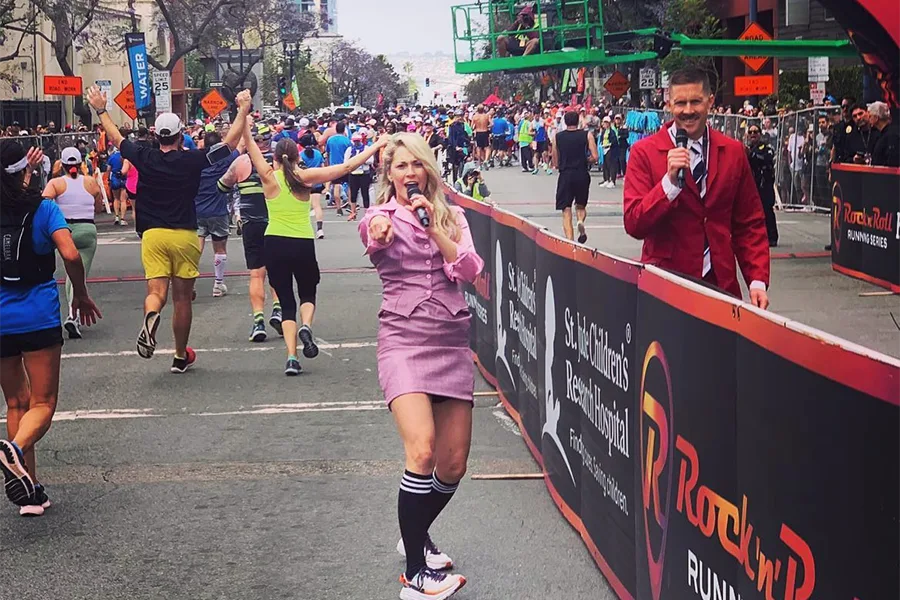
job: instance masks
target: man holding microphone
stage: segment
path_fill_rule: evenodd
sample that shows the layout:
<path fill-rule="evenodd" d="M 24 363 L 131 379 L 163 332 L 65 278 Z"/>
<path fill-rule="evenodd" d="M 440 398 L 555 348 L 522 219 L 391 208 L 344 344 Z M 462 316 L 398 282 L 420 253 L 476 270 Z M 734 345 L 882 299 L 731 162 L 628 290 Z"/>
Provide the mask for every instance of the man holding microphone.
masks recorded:
<path fill-rule="evenodd" d="M 701 70 L 683 69 L 670 75 L 670 108 L 675 120 L 663 126 L 658 133 L 633 145 L 624 192 L 624 227 L 632 237 L 644 240 L 641 260 L 704 282 L 740 299 L 741 289 L 737 277 L 736 260 L 748 285 L 751 304 L 764 309 L 769 305 L 767 291 L 770 276 L 769 247 L 762 205 L 742 143 L 728 138 L 707 126 L 707 118 L 714 101 L 708 77 Z"/>

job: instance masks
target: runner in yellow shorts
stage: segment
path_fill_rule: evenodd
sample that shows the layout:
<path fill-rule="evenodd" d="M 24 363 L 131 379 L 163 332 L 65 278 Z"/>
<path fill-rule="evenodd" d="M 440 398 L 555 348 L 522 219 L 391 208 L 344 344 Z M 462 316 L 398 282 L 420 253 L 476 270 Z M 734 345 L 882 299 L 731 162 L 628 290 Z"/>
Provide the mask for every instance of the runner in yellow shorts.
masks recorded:
<path fill-rule="evenodd" d="M 135 218 L 136 230 L 142 237 L 142 260 L 147 281 L 147 294 L 144 301 L 144 318 L 136 342 L 137 354 L 143 358 L 151 359 L 156 348 L 156 332 L 160 323 L 160 314 L 169 299 L 170 290 L 174 307 L 172 321 L 175 345 L 171 373 L 183 373 L 195 364 L 197 354 L 188 345 L 192 321 L 192 298 L 200 257 L 195 200 L 205 170 L 221 160 L 220 146 L 205 150 L 184 150 L 183 124 L 175 113 L 162 113 L 156 117 L 155 127 L 159 142 L 159 149 L 139 145 L 125 140 L 106 111 L 106 97 L 95 85 L 87 93 L 87 100 L 96 112 L 108 138 L 140 173 L 136 193 L 137 202 L 140 206 Z M 224 143 L 231 151 L 235 150 L 242 134 L 251 103 L 250 91 L 244 90 L 235 96 L 239 109 Z"/>
<path fill-rule="evenodd" d="M 146 279 L 165 278 L 196 279 L 199 275 L 199 263 L 201 252 L 196 232 L 191 230 L 154 228 L 145 231 L 142 237 L 141 256 Z"/>

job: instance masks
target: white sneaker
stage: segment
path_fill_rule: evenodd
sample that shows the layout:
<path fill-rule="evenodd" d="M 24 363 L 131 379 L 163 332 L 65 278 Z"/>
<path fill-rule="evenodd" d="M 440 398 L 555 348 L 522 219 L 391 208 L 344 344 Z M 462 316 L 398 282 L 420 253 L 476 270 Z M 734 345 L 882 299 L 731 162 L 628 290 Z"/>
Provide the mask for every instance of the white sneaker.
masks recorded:
<path fill-rule="evenodd" d="M 119 225 L 120 224 L 120 220 L 119 217 L 115 217 L 114 222 L 115 225 Z"/>
<path fill-rule="evenodd" d="M 439 571 L 452 568 L 453 562 L 451 558 L 446 554 L 439 550 L 428 534 L 425 544 L 425 552 L 426 564 L 428 568 Z M 405 548 L 402 538 L 398 541 L 397 550 L 405 559 L 406 555 Z"/>
<path fill-rule="evenodd" d="M 126 226 L 129 224 L 123 219 L 118 223 L 122 226 Z"/>
<path fill-rule="evenodd" d="M 320 230 L 317 230 L 316 237 L 318 239 L 324 239 L 325 237 L 324 230 Z"/>
<path fill-rule="evenodd" d="M 222 297 L 227 295 L 227 287 L 224 283 L 215 283 L 213 290 L 213 297 Z"/>
<path fill-rule="evenodd" d="M 444 600 L 452 596 L 466 584 L 467 580 L 462 575 L 441 573 L 425 567 L 410 581 L 406 578 L 405 574 L 401 574 L 400 581 L 403 586 L 399 596 L 401 600 Z"/>

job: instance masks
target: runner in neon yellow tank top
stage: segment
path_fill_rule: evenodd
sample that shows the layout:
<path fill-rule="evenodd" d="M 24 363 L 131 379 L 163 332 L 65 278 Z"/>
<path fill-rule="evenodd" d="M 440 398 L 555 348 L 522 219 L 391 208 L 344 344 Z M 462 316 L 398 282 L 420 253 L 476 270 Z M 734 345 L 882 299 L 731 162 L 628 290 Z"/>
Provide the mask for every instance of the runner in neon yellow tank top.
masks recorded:
<path fill-rule="evenodd" d="M 273 165 L 268 164 L 253 139 L 249 119 L 243 134 L 249 155 L 262 183 L 268 211 L 268 224 L 265 235 L 264 260 L 270 282 L 281 302 L 283 319 L 282 326 L 287 352 L 286 375 L 297 375 L 302 370 L 297 355 L 297 336 L 303 343 L 303 353 L 306 358 L 313 358 L 319 354 L 311 328 L 315 311 L 316 292 L 320 274 L 315 252 L 315 236 L 310 220 L 310 192 L 312 187 L 330 182 L 348 175 L 386 145 L 389 138 L 385 136 L 348 161 L 335 166 L 300 169 L 297 144 L 288 138 L 279 141 L 273 152 Z M 297 283 L 301 324 L 298 332 L 297 319 L 298 305 L 293 286 L 294 279 Z"/>

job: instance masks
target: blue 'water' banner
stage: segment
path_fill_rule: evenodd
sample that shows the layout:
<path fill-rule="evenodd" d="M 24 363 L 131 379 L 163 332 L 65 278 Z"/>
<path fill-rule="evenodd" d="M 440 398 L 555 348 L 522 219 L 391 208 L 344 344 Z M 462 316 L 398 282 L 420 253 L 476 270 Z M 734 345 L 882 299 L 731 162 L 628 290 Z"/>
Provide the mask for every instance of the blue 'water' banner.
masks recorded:
<path fill-rule="evenodd" d="M 143 33 L 126 33 L 125 38 L 129 61 L 129 65 L 134 92 L 136 110 L 142 117 L 152 113 L 153 94 L 149 76 L 145 38 Z"/>

